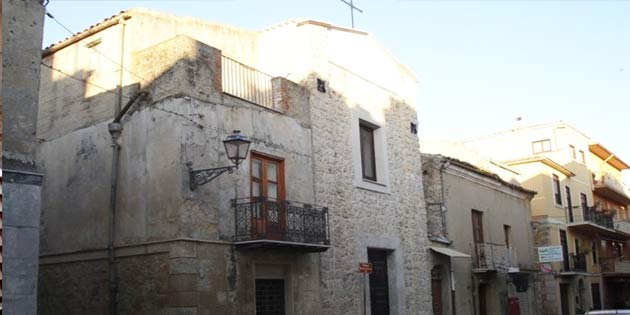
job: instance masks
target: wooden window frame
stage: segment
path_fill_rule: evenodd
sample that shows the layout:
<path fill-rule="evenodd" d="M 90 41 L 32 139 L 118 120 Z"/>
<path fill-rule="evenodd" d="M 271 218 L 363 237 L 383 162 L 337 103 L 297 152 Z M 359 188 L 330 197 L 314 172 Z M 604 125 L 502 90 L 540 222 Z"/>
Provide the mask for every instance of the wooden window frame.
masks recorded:
<path fill-rule="evenodd" d="M 250 164 L 250 197 L 254 198 L 253 193 L 253 182 L 260 182 L 260 197 L 266 197 L 268 190 L 268 183 L 271 182 L 277 184 L 277 194 L 278 198 L 275 200 L 285 200 L 285 183 L 284 160 L 283 158 L 255 151 L 251 151 Z M 275 182 L 267 180 L 267 166 L 269 161 L 275 162 L 278 168 Z M 256 178 L 253 173 L 253 166 L 254 160 L 261 160 L 261 178 Z"/>
<path fill-rule="evenodd" d="M 559 176 L 555 174 L 552 174 L 552 182 L 554 194 L 554 204 L 559 206 L 563 205 L 561 193 L 561 188 Z"/>
<path fill-rule="evenodd" d="M 375 182 L 377 182 L 378 175 L 377 172 L 376 157 L 375 153 L 376 149 L 375 148 L 376 144 L 375 139 L 375 130 L 379 128 L 379 127 L 366 121 L 359 119 L 359 132 L 360 152 L 362 175 L 363 179 Z M 362 135 L 363 130 L 369 131 L 371 135 L 370 139 L 372 152 L 371 166 L 373 170 L 374 176 L 366 176 L 366 160 L 363 155 L 365 143 L 364 143 Z"/>
<path fill-rule="evenodd" d="M 532 144 L 532 151 L 535 155 L 537 153 L 550 152 L 551 150 L 551 144 L 550 139 L 542 139 L 544 140 L 533 141 Z M 541 144 L 540 145 L 541 150 L 536 150 L 536 146 L 537 144 Z M 547 144 L 549 145 L 548 149 L 545 149 L 545 144 Z"/>

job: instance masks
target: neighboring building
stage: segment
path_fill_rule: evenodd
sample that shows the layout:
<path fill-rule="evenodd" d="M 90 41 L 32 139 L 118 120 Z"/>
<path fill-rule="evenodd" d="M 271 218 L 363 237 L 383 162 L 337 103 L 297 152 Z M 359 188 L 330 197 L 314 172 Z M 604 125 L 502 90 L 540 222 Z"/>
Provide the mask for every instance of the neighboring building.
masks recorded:
<path fill-rule="evenodd" d="M 37 314 L 37 290 L 41 185 L 42 179 L 38 166 L 35 162 L 38 143 L 35 134 L 36 128 L 41 54 L 44 20 L 44 8 L 40 0 L 25 0 L 23 1 L 3 1 L 1 9 L 2 37 L 0 49 L 2 55 L 1 90 L 2 99 L 0 110 L 3 121 L 2 127 L 2 162 L 1 166 L 3 177 L 2 189 L 6 197 L 2 214 L 2 263 L 0 268 L 2 272 L 2 314 L 33 315 Z"/>
<path fill-rule="evenodd" d="M 430 314 L 429 257 L 421 171 L 414 105 L 415 78 L 367 33 L 309 20 L 292 21 L 258 32 L 135 8 L 112 17 L 44 50 L 38 136 L 42 141 L 40 163 L 47 173 L 44 185 L 41 228 L 40 307 L 41 314 L 102 314 L 113 308 L 120 313 L 139 314 L 171 313 L 184 314 L 360 314 L 367 303 L 368 314 Z M 221 142 L 236 129 L 251 139 L 250 154 L 240 168 L 191 190 L 189 170 L 229 165 Z M 138 101 L 122 119 L 120 139 L 113 118 L 134 95 Z M 374 267 L 365 288 L 357 263 L 371 261 Z"/>
<path fill-rule="evenodd" d="M 534 241 L 536 247 L 561 246 L 564 260 L 550 264 L 552 272 L 539 276 L 539 300 L 545 307 L 541 314 L 578 314 L 583 311 L 592 309 L 630 307 L 630 232 L 627 228 L 629 199 L 621 182 L 621 170 L 628 169 L 628 165 L 601 145 L 570 125 L 562 122 L 518 128 L 481 137 L 464 142 L 465 146 L 479 151 L 513 168 L 521 175 L 517 177 L 525 188 L 539 192 L 532 202 L 532 213 L 534 224 Z"/>
<path fill-rule="evenodd" d="M 502 180 L 499 176 L 462 161 L 441 155 L 422 154 L 424 192 L 427 204 L 428 226 L 428 235 L 432 243 L 432 293 L 434 314 L 480 314 L 509 314 L 508 309 L 513 309 L 518 298 L 520 314 L 537 314 L 534 286 L 534 273 L 538 270 L 533 255 L 530 200 L 536 193 Z"/>

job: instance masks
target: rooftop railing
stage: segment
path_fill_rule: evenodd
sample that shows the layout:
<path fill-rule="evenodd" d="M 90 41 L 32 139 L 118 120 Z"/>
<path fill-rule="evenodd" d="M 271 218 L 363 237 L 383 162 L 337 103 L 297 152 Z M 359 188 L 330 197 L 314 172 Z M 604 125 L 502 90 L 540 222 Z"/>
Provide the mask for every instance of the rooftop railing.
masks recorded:
<path fill-rule="evenodd" d="M 256 104 L 273 109 L 273 100 L 271 76 L 226 56 L 221 56 L 222 74 L 222 86 L 223 92 Z"/>

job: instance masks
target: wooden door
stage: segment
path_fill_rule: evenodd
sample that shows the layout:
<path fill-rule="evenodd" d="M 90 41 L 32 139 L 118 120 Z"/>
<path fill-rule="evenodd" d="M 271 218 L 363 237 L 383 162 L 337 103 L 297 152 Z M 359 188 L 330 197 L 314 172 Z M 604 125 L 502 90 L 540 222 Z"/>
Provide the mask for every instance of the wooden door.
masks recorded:
<path fill-rule="evenodd" d="M 368 249 L 368 261 L 372 264 L 373 268 L 372 272 L 369 277 L 371 315 L 389 315 L 389 292 L 387 266 L 387 251 L 372 249 Z"/>
<path fill-rule="evenodd" d="M 601 310 L 602 308 L 600 292 L 600 288 L 598 283 L 592 283 L 591 285 L 591 289 L 593 305 L 593 309 L 596 310 Z"/>
<path fill-rule="evenodd" d="M 250 186 L 251 196 L 255 206 L 254 213 L 252 216 L 252 232 L 263 238 L 278 239 L 282 239 L 284 233 L 286 229 L 286 212 L 282 202 L 285 198 L 284 177 L 284 169 L 283 160 L 258 153 L 252 152 L 251 157 L 251 177 Z M 261 201 L 257 203 L 258 197 L 262 197 Z"/>
<path fill-rule="evenodd" d="M 431 283 L 432 305 L 433 315 L 442 315 L 443 306 L 442 299 L 442 268 L 439 266 L 435 266 L 431 272 L 431 279 L 432 279 Z"/>
<path fill-rule="evenodd" d="M 479 309 L 479 315 L 487 315 L 487 285 L 485 284 L 479 284 L 478 289 Z"/>
<path fill-rule="evenodd" d="M 570 263 L 569 261 L 570 259 L 568 251 L 568 243 L 567 238 L 566 231 L 560 230 L 560 243 L 562 248 L 563 260 L 564 271 L 569 271 L 570 269 Z"/>
<path fill-rule="evenodd" d="M 472 222 L 474 249 L 474 257 L 477 259 L 476 264 L 478 268 L 486 268 L 485 249 L 483 243 L 484 243 L 483 222 L 483 213 L 479 211 L 472 210 Z"/>
<path fill-rule="evenodd" d="M 567 201 L 568 215 L 569 222 L 574 222 L 573 210 L 572 206 L 571 193 L 570 187 L 566 186 L 565 187 L 566 197 Z"/>
<path fill-rule="evenodd" d="M 569 286 L 570 285 L 561 283 L 560 285 L 561 301 L 561 314 L 564 315 L 570 315 L 571 313 L 569 307 L 570 307 L 569 300 Z"/>

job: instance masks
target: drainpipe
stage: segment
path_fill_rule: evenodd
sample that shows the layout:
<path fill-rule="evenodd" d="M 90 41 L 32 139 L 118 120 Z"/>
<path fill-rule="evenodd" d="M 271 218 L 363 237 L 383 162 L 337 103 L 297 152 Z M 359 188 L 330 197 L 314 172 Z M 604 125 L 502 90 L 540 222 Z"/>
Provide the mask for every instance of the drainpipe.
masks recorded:
<path fill-rule="evenodd" d="M 448 239 L 448 232 L 446 219 L 445 212 L 446 205 L 445 202 L 445 191 L 443 175 L 445 170 L 450 164 L 450 162 L 446 160 L 442 160 L 441 162 L 440 171 L 440 177 L 441 199 L 441 207 L 440 212 L 442 220 L 442 222 L 443 236 Z"/>
<path fill-rule="evenodd" d="M 112 123 L 108 124 L 108 130 L 111 136 L 112 157 L 111 168 L 109 213 L 109 226 L 108 247 L 109 284 L 110 304 L 110 315 L 117 315 L 117 303 L 118 281 L 115 257 L 115 250 L 114 245 L 115 241 L 116 221 L 116 206 L 118 181 L 119 161 L 120 145 L 118 141 L 123 129 L 121 120 L 135 102 L 149 94 L 146 92 L 140 92 L 132 97 L 122 110 L 118 110 L 118 112 Z"/>

